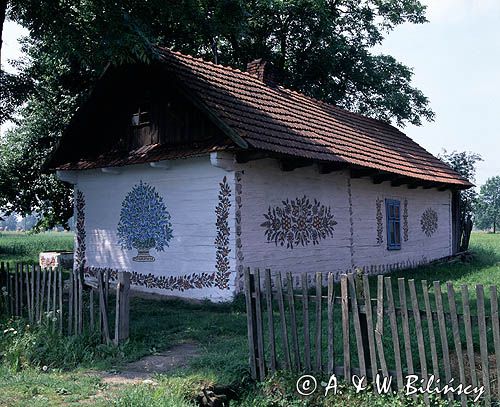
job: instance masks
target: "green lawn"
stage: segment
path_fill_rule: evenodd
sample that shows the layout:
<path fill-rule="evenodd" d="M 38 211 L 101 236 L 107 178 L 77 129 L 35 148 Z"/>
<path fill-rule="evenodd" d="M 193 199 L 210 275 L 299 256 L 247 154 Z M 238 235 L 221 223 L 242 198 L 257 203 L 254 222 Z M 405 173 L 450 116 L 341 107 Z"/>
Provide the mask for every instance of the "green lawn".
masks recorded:
<path fill-rule="evenodd" d="M 331 398 L 299 399 L 295 394 L 294 387 L 295 375 L 280 375 L 257 387 L 249 381 L 246 322 L 243 299 L 239 298 L 231 304 L 192 304 L 176 300 L 149 300 L 134 298 L 131 305 L 131 341 L 119 348 L 89 345 L 93 341 L 52 340 L 43 332 L 30 336 L 20 328 L 16 335 L 4 332 L 14 322 L 4 321 L 0 327 L 0 350 L 3 358 L 0 369 L 0 405 L 39 406 L 89 404 L 93 405 L 138 406 L 187 406 L 203 385 L 214 383 L 234 386 L 241 395 L 240 400 L 231 404 L 236 406 L 353 405 L 366 406 L 403 405 L 407 402 L 399 398 L 376 397 L 367 392 L 356 395 L 350 390 Z M 112 386 L 106 385 L 87 371 L 95 369 L 118 370 L 123 363 L 162 350 L 182 341 L 195 341 L 201 344 L 203 354 L 192 362 L 189 367 L 169 376 L 157 377 L 158 385 Z M 478 255 L 471 264 L 435 265 L 393 274 L 393 277 L 403 276 L 409 278 L 445 281 L 450 280 L 458 289 L 461 284 L 500 284 L 500 235 L 473 233 L 472 248 Z M 54 248 L 67 248 L 72 238 L 69 234 L 55 233 L 23 238 L 17 234 L 0 235 L 0 252 L 3 260 L 16 258 L 4 237 L 26 249 L 22 255 L 35 260 L 36 251 L 47 248 L 39 241 L 44 240 Z M 18 372 L 10 368 L 19 359 L 23 367 Z M 42 369 L 43 365 L 48 367 L 46 373 Z"/>
<path fill-rule="evenodd" d="M 33 264 L 38 264 L 38 257 L 40 252 L 45 251 L 51 251 L 60 250 L 73 251 L 74 234 L 71 232 L 46 232 L 37 234 L 33 234 L 24 232 L 0 232 L 0 261 L 21 262 Z"/>

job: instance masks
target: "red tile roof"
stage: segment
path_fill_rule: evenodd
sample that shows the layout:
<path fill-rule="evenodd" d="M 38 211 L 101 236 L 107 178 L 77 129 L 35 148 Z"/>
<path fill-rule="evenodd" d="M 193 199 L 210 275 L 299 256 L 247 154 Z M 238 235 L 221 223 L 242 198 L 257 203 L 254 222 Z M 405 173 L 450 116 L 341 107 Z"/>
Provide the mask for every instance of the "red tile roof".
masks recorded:
<path fill-rule="evenodd" d="M 428 181 L 467 187 L 472 185 L 449 167 L 424 149 L 396 128 L 383 122 L 356 114 L 280 86 L 268 86 L 256 77 L 246 72 L 209 62 L 166 49 L 162 49 L 162 58 L 166 65 L 208 108 L 255 149 L 324 161 L 343 162 Z"/>
<path fill-rule="evenodd" d="M 269 86 L 250 73 L 209 62 L 166 49 L 160 49 L 162 66 L 177 77 L 178 81 L 220 122 L 237 138 L 243 139 L 250 149 L 259 150 L 320 161 L 342 163 L 348 165 L 365 167 L 434 183 L 454 185 L 459 188 L 469 188 L 471 184 L 448 166 L 428 152 L 396 128 L 386 123 L 356 114 L 280 86 Z M 59 165 L 58 169 L 84 169 L 132 164 L 204 154 L 219 149 L 228 149 L 227 145 L 214 145 L 201 148 L 173 151 L 166 146 L 154 145 L 127 153 L 109 152 L 95 158 Z"/>

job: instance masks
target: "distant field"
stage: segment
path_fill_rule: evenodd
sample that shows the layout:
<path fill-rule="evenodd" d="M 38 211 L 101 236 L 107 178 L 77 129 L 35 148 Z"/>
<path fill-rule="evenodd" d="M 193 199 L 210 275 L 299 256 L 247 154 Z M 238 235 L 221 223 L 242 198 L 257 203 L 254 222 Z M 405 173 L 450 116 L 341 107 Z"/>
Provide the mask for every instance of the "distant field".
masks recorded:
<path fill-rule="evenodd" d="M 38 256 L 41 251 L 64 250 L 73 251 L 73 246 L 74 234 L 71 232 L 47 232 L 36 234 L 32 234 L 24 232 L 0 232 L 0 261 L 14 261 L 30 263 L 38 263 Z"/>

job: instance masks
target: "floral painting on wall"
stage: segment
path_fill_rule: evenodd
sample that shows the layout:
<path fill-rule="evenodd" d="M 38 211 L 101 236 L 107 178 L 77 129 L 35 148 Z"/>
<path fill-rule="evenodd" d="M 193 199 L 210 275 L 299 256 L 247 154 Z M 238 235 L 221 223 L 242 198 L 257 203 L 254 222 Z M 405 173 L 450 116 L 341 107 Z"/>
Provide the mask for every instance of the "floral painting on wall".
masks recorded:
<path fill-rule="evenodd" d="M 282 201 L 283 206 L 277 206 L 273 208 L 269 206 L 268 213 L 264 215 L 266 221 L 260 225 L 265 228 L 265 235 L 268 242 L 273 242 L 277 245 L 285 246 L 290 249 L 300 245 L 305 246 L 311 243 L 314 245 L 319 244 L 320 240 L 333 236 L 334 227 L 337 223 L 335 220 L 330 208 L 320 204 L 316 199 L 312 202 L 307 196 L 293 200 Z"/>
<path fill-rule="evenodd" d="M 170 216 L 162 197 L 158 193 L 154 187 L 140 180 L 139 184 L 134 186 L 124 199 L 122 204 L 117 232 L 120 246 L 124 249 L 130 250 L 137 249 L 137 256 L 133 257 L 133 260 L 139 262 L 151 262 L 156 259 L 150 254 L 150 250 L 154 249 L 158 251 L 163 251 L 173 237 Z"/>
<path fill-rule="evenodd" d="M 431 208 L 427 208 L 423 213 L 420 221 L 422 229 L 426 236 L 430 237 L 437 231 L 438 227 L 438 215 L 435 210 Z"/>

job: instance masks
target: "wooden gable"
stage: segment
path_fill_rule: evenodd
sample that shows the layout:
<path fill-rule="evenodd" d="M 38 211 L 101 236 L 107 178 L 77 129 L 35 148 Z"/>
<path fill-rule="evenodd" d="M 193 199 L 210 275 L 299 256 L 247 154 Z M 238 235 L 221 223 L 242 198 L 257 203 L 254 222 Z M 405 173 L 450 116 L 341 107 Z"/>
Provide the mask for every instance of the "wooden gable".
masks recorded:
<path fill-rule="evenodd" d="M 144 147 L 158 145 L 164 148 L 198 148 L 217 143 L 227 143 L 225 135 L 201 109 L 193 103 L 172 74 L 164 71 L 158 65 L 146 66 L 134 65 L 108 69 L 75 119 L 68 128 L 66 135 L 71 134 L 71 140 L 63 140 L 51 162 L 57 163 L 97 158 L 112 153 L 118 153 L 123 156 L 130 152 L 139 150 Z"/>

